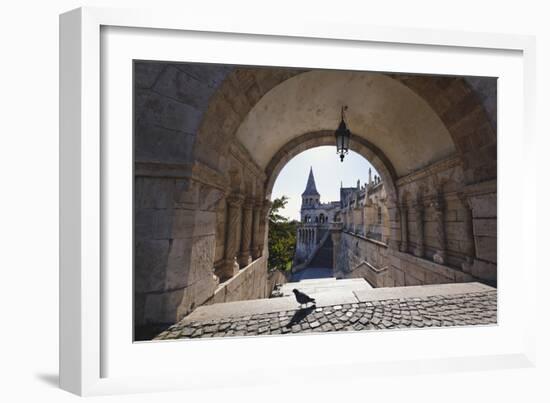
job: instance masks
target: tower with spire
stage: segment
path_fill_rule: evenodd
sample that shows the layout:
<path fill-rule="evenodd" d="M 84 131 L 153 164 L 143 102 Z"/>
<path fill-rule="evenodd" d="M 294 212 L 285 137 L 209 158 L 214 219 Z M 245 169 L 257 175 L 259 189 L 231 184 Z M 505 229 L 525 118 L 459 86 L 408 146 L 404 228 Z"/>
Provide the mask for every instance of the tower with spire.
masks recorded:
<path fill-rule="evenodd" d="M 302 195 L 302 209 L 309 209 L 316 208 L 320 203 L 320 195 L 316 188 L 316 184 L 312 168 L 311 166 L 306 187 Z"/>
<path fill-rule="evenodd" d="M 304 192 L 302 194 L 302 201 L 300 213 L 302 222 L 310 224 L 316 223 L 321 224 L 326 224 L 334 215 L 334 209 L 339 207 L 339 202 L 335 202 L 321 203 L 320 194 L 316 187 L 315 179 L 312 167 L 310 167 L 309 174 Z"/>

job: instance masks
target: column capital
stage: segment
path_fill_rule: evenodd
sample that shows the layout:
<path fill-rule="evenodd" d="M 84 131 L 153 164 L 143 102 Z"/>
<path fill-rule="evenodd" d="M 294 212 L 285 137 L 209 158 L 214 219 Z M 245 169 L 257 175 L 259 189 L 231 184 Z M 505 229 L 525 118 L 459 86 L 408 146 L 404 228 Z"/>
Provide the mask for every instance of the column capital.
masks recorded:
<path fill-rule="evenodd" d="M 240 193 L 236 192 L 229 194 L 226 199 L 227 203 L 232 207 L 239 207 L 243 204 L 244 200 L 244 195 Z"/>

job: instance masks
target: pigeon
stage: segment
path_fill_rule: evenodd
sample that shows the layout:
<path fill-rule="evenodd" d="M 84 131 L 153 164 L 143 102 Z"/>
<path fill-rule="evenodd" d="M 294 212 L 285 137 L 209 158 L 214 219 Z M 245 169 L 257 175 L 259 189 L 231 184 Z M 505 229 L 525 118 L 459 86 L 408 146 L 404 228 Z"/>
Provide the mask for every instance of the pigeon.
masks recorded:
<path fill-rule="evenodd" d="M 308 296 L 307 294 L 303 293 L 296 289 L 294 289 L 292 290 L 295 295 L 295 297 L 297 301 L 300 305 L 305 304 L 307 305 L 310 301 L 311 302 L 315 305 L 315 299 Z"/>

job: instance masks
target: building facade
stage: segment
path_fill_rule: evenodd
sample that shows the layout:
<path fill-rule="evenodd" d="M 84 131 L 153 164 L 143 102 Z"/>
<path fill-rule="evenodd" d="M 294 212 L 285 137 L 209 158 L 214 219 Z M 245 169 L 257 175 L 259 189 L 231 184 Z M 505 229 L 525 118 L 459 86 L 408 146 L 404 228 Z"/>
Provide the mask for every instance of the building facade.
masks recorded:
<path fill-rule="evenodd" d="M 300 213 L 301 223 L 297 230 L 297 240 L 295 262 L 295 266 L 302 268 L 311 260 L 317 251 L 330 235 L 330 229 L 337 223 L 341 223 L 343 231 L 362 237 L 386 243 L 389 235 L 388 212 L 386 205 L 386 194 L 383 183 L 378 175 L 371 176 L 373 171 L 369 168 L 369 181 L 362 186 L 358 179 L 356 187 L 340 187 L 340 200 L 322 203 L 315 181 L 313 170 L 310 169 L 306 187 L 302 195 L 302 201 Z"/>

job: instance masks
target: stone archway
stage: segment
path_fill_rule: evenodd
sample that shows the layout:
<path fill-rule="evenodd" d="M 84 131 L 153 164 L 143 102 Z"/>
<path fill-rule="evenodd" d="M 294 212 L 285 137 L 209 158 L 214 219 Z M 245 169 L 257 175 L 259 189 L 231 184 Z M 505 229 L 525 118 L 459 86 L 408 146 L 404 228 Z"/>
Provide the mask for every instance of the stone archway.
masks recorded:
<path fill-rule="evenodd" d="M 335 146 L 334 133 L 330 130 L 318 131 L 320 132 L 307 133 L 292 140 L 285 144 L 280 150 L 275 153 L 265 170 L 266 176 L 265 194 L 266 198 L 270 198 L 275 181 L 277 177 L 285 165 L 293 158 L 300 153 L 309 149 L 321 146 Z M 387 185 L 388 191 L 393 198 L 397 199 L 397 194 L 394 182 L 396 178 L 395 170 L 388 159 L 382 151 L 362 137 L 354 134 L 353 133 L 350 142 L 350 149 L 356 152 L 369 161 L 380 174 L 383 180 Z"/>
<path fill-rule="evenodd" d="M 466 281 L 473 277 L 492 281 L 496 276 L 496 131 L 484 88 L 465 78 L 420 76 L 363 72 L 310 71 L 296 69 L 208 66 L 201 72 L 196 65 L 145 62 L 136 64 L 135 138 L 136 250 L 138 254 L 136 273 L 136 324 L 154 321 L 173 322 L 200 304 L 211 302 L 217 286 L 212 271 L 224 257 L 228 222 L 235 222 L 235 230 L 265 233 L 266 196 L 270 193 L 274 177 L 293 154 L 313 146 L 333 144 L 332 132 L 337 126 L 341 104 L 349 105 L 348 125 L 355 135 L 351 147 L 370 160 L 388 184 L 392 184 L 388 197 L 395 208 L 390 214 L 392 239 L 398 242 L 401 236 L 400 220 L 419 221 L 421 225 L 409 225 L 416 233 L 427 232 L 427 242 L 416 257 L 424 262 L 419 262 L 405 253 L 396 252 L 390 268 L 392 281 L 388 285 L 408 285 L 444 281 Z M 448 267 L 433 266 L 432 256 L 443 243 L 431 244 L 431 217 L 437 217 L 437 231 L 448 228 Z M 235 246 L 246 262 L 248 244 L 255 249 L 251 256 L 261 259 L 258 249 L 266 242 L 253 243 L 261 237 L 243 238 L 239 236 Z M 465 232 L 474 234 L 474 244 L 464 250 L 456 237 Z M 401 213 L 397 207 L 401 192 L 411 193 Z M 226 219 L 232 208 L 237 218 L 233 221 Z M 185 92 L 189 87 L 197 93 L 192 98 Z M 464 271 L 458 271 L 461 261 L 468 262 Z M 470 220 L 470 228 L 462 229 Z M 456 220 L 445 224 L 449 217 Z M 445 182 L 448 186 L 433 186 Z"/>

